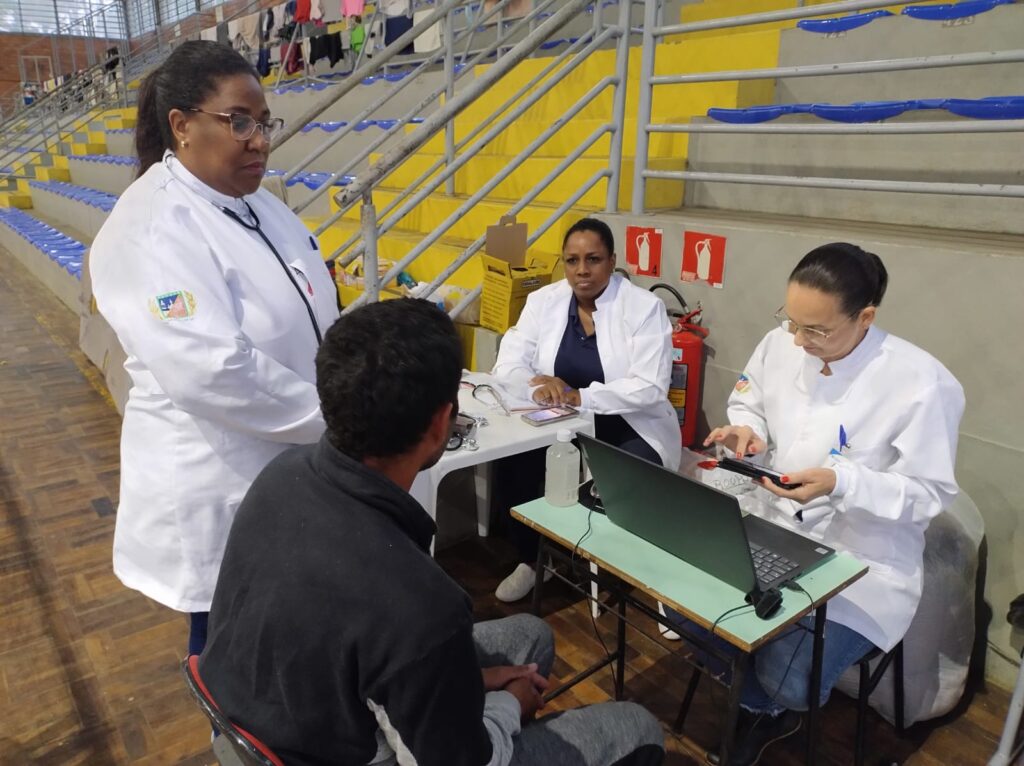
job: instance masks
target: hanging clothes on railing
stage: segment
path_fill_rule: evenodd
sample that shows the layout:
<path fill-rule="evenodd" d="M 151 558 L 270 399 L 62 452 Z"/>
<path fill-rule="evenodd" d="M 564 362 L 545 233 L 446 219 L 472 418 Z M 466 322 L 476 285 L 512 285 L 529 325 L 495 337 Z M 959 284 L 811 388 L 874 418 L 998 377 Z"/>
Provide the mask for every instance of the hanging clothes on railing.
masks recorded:
<path fill-rule="evenodd" d="M 244 45 L 250 50 L 257 51 L 260 46 L 260 13 L 258 12 L 241 18 L 239 22 L 239 35 Z"/>
<path fill-rule="evenodd" d="M 418 53 L 431 52 L 437 50 L 442 47 L 441 30 L 441 22 L 437 22 L 429 28 L 425 30 L 413 40 L 414 51 Z M 418 23 L 431 14 L 434 9 L 427 8 L 420 10 L 416 10 L 413 15 L 413 24 Z"/>
<path fill-rule="evenodd" d="M 384 46 L 390 45 L 413 26 L 412 17 L 412 5 L 410 0 L 379 0 L 379 7 L 385 15 Z M 404 54 L 410 54 L 416 51 L 411 43 L 400 52 Z"/>
<path fill-rule="evenodd" d="M 335 32 L 311 37 L 310 42 L 310 55 L 308 61 L 311 66 L 321 59 L 327 58 L 332 68 L 343 58 L 342 39 L 340 33 Z"/>
<path fill-rule="evenodd" d="M 267 9 L 262 12 L 260 22 L 260 36 L 261 42 L 266 43 L 270 41 L 274 29 L 275 19 L 275 14 L 273 9 Z"/>
<path fill-rule="evenodd" d="M 258 74 L 262 77 L 267 77 L 270 73 L 271 69 L 270 64 L 270 49 L 265 47 L 259 50 L 256 67 Z"/>
<path fill-rule="evenodd" d="M 324 14 L 322 7 L 321 0 L 310 0 L 310 20 L 316 22 L 322 23 Z"/>
<path fill-rule="evenodd" d="M 365 5 L 363 0 L 341 0 L 340 4 L 342 16 L 346 18 L 353 17 L 361 17 L 363 14 Z"/>
<path fill-rule="evenodd" d="M 302 50 L 302 46 L 298 44 L 291 46 L 287 43 L 281 44 L 281 59 L 283 63 L 284 70 L 286 74 L 293 74 L 304 69 L 304 62 Z"/>
<path fill-rule="evenodd" d="M 311 0 L 296 0 L 295 4 L 294 19 L 296 23 L 305 23 L 310 21 L 311 4 Z"/>

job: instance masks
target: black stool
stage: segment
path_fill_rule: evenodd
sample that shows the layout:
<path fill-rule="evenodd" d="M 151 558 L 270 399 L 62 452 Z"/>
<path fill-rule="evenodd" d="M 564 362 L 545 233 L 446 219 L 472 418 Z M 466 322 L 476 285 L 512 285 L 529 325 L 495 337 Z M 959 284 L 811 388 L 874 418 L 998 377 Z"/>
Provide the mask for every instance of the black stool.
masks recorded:
<path fill-rule="evenodd" d="M 854 747 L 854 766 L 864 766 L 866 722 L 869 698 L 877 687 L 890 664 L 894 662 L 894 687 L 895 727 L 898 735 L 902 736 L 905 732 L 904 715 L 904 666 L 903 643 L 901 640 L 890 652 L 884 653 L 879 649 L 874 649 L 856 663 L 859 669 L 856 728 Z M 694 669 L 689 681 L 687 690 L 673 726 L 673 731 L 678 734 L 682 733 L 683 726 L 702 674 L 702 669 L 699 664 Z M 875 670 L 871 672 L 871 663 L 879 657 L 882 658 Z"/>
<path fill-rule="evenodd" d="M 866 721 L 869 699 L 881 680 L 890 663 L 895 662 L 893 683 L 894 691 L 894 715 L 896 732 L 900 737 L 905 733 L 904 714 L 904 663 L 903 644 L 902 639 L 890 652 L 883 654 L 881 650 L 876 648 L 856 663 L 859 668 L 859 680 L 857 700 L 857 713 L 854 756 L 854 766 L 863 766 L 865 757 L 865 745 Z M 881 660 L 872 673 L 871 662 L 881 656 Z"/>

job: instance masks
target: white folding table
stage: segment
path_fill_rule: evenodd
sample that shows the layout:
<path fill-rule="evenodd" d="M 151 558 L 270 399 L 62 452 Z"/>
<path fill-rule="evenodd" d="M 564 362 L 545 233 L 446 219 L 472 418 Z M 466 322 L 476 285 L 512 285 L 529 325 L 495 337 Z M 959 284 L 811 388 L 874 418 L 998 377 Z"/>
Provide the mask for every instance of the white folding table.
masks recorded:
<path fill-rule="evenodd" d="M 460 411 L 477 418 L 484 417 L 488 425 L 477 425 L 471 437 L 477 445 L 477 450 L 462 448 L 448 452 L 431 468 L 419 473 L 411 489 L 410 493 L 436 521 L 437 490 L 446 475 L 458 469 L 473 467 L 475 471 L 478 529 L 479 536 L 487 536 L 489 528 L 491 461 L 549 446 L 555 442 L 557 431 L 563 428 L 593 436 L 595 432 L 593 416 L 585 412 L 578 417 L 543 426 L 532 426 L 523 421 L 519 412 L 506 415 L 498 405 L 491 406 L 474 398 L 470 389 L 462 388 L 459 393 Z M 483 373 L 470 373 L 463 378 L 476 385 L 494 383 L 490 375 Z M 512 407 L 518 403 L 507 400 L 507 406 Z"/>

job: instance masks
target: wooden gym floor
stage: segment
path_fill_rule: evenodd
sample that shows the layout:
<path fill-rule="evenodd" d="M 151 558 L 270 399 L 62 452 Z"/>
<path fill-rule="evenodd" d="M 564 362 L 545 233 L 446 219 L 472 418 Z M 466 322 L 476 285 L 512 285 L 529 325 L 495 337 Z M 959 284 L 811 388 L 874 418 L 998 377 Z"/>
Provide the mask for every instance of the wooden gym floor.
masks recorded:
<path fill-rule="evenodd" d="M 6 252 L 0 250 L 0 573 L 0 762 L 3 766 L 212 764 L 208 725 L 183 691 L 178 668 L 187 640 L 186 619 L 121 586 L 111 571 L 110 556 L 118 488 L 118 418 L 98 374 L 77 348 L 78 320 Z M 667 731 L 683 695 L 687 669 L 672 644 L 645 638 L 630 630 L 626 696 L 644 704 L 666 725 L 668 764 L 694 766 L 703 762 L 702 748 L 715 745 L 719 725 L 715 706 L 725 695 L 705 680 L 698 693 L 683 740 Z M 966 766 L 985 764 L 995 745 L 1008 702 L 1006 693 L 992 688 L 975 691 L 961 713 L 936 724 L 915 727 L 903 741 L 873 712 L 869 724 L 870 764 L 899 762 L 919 766 Z M 528 609 L 528 603 L 506 606 L 493 599 L 492 590 L 514 563 L 509 545 L 497 539 L 467 541 L 441 552 L 438 560 L 472 595 L 480 620 Z M 551 585 L 545 603 L 545 615 L 556 631 L 558 646 L 557 676 L 566 677 L 603 655 L 586 608 L 567 587 Z M 850 764 L 854 721 L 853 702 L 838 692 L 825 709 L 821 764 Z M 557 700 L 559 707 L 607 700 L 613 683 L 605 669 Z M 784 742 L 761 762 L 783 766 L 802 763 L 799 743 Z M 610 647 L 614 640 L 612 618 L 602 617 L 597 624 Z"/>

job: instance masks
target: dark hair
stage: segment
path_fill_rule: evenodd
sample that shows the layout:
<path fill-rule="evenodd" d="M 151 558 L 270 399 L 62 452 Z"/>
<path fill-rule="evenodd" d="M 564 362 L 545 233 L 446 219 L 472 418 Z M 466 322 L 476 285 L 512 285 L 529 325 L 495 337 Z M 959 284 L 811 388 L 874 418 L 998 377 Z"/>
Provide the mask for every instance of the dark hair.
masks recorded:
<path fill-rule="evenodd" d="M 139 177 L 163 158 L 164 151 L 175 148 L 175 140 L 167 117 L 172 109 L 187 109 L 197 107 L 217 89 L 219 78 L 248 73 L 259 79 L 256 71 L 248 61 L 228 45 L 209 41 L 186 41 L 177 47 L 166 60 L 143 80 L 138 94 L 138 111 L 135 139 L 136 152 L 139 159 Z"/>
<path fill-rule="evenodd" d="M 563 251 L 571 235 L 578 232 L 588 231 L 596 233 L 606 248 L 610 257 L 615 254 L 614 239 L 610 227 L 603 221 L 593 218 L 582 218 L 571 226 L 566 233 L 563 239 L 562 247 Z"/>
<path fill-rule="evenodd" d="M 887 289 L 888 276 L 884 265 L 879 257 L 852 244 L 839 242 L 823 245 L 811 251 L 800 260 L 788 280 L 839 297 L 843 312 L 852 316 L 867 307 L 880 305 Z"/>
<path fill-rule="evenodd" d="M 418 299 L 398 299 L 369 304 L 342 316 L 327 332 L 316 356 L 317 386 L 330 443 L 356 461 L 369 457 L 387 457 L 406 453 L 422 439 L 439 407 L 457 401 L 462 369 L 462 346 L 451 319 L 433 303 Z"/>

